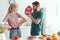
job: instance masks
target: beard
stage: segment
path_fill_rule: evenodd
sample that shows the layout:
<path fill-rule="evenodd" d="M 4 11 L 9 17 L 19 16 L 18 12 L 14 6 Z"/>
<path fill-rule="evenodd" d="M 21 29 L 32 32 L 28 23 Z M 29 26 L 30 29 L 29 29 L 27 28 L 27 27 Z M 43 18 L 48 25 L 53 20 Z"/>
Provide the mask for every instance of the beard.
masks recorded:
<path fill-rule="evenodd" d="M 37 11 L 37 9 L 33 9 L 33 11 Z"/>

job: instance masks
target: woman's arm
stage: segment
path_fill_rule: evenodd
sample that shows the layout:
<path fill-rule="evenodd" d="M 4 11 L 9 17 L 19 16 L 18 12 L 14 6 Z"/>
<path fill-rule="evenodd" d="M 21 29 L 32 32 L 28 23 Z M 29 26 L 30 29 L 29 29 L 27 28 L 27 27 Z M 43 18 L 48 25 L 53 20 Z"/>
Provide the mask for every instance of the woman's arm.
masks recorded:
<path fill-rule="evenodd" d="M 4 26 L 4 29 L 8 28 L 8 29 L 12 27 L 8 24 L 8 16 L 9 18 L 8 13 L 2 21 Z"/>
<path fill-rule="evenodd" d="M 8 20 L 8 16 L 7 14 L 3 20 L 3 22 L 7 22 Z"/>
<path fill-rule="evenodd" d="M 19 25 L 21 26 L 25 21 L 26 23 L 26 19 L 22 16 L 20 14 L 20 18 L 23 20 L 20 20 Z"/>

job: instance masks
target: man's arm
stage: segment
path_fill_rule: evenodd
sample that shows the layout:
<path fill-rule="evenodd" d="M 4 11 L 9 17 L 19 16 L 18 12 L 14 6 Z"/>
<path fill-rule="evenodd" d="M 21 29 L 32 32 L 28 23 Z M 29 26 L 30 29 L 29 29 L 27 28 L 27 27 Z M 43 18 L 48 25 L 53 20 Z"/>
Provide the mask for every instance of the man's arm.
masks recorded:
<path fill-rule="evenodd" d="M 28 15 L 29 19 L 30 17 L 31 19 L 35 24 L 39 24 L 40 20 L 41 21 L 38 17 L 37 19 L 33 18 L 33 16 L 32 15 Z"/>

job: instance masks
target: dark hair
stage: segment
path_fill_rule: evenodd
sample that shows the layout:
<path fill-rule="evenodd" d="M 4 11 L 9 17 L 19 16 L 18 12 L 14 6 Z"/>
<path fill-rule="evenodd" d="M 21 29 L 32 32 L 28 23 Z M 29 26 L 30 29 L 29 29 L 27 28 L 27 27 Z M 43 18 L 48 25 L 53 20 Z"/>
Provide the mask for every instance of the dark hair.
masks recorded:
<path fill-rule="evenodd" d="M 40 5 L 41 4 L 37 1 L 33 2 L 32 4 L 36 5 Z"/>

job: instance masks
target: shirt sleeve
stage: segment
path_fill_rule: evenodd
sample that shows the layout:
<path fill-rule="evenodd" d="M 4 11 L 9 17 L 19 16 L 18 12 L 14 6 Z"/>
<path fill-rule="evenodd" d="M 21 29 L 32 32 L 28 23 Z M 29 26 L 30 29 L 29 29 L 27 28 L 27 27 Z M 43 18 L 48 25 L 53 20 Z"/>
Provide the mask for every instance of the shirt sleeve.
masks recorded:
<path fill-rule="evenodd" d="M 17 12 L 17 16 L 20 18 L 21 15 L 18 13 Z"/>
<path fill-rule="evenodd" d="M 43 19 L 43 12 L 41 10 L 38 14 L 38 18 L 37 16 L 38 19 Z"/>
<path fill-rule="evenodd" d="M 7 14 L 4 19 L 3 21 L 8 22 L 8 18 L 9 18 L 8 14 Z"/>

